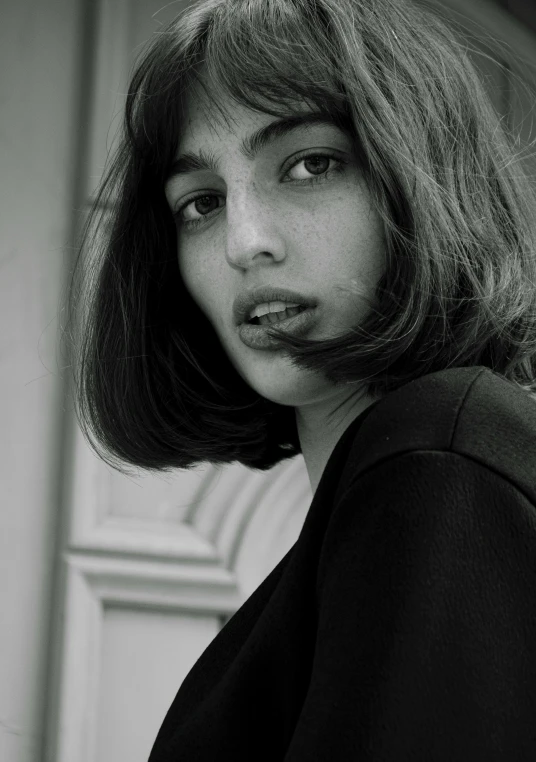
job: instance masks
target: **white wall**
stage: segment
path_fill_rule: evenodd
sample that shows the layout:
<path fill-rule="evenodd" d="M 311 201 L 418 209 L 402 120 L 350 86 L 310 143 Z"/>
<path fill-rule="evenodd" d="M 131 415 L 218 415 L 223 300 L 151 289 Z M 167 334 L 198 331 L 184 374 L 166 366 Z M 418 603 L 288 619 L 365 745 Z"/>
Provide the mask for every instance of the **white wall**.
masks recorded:
<path fill-rule="evenodd" d="M 46 689 L 49 616 L 53 587 L 61 439 L 62 387 L 56 362 L 57 307 L 68 250 L 63 249 L 69 238 L 73 215 L 74 171 L 78 137 L 77 120 L 78 85 L 80 78 L 81 1 L 77 0 L 17 0 L 0 4 L 0 49 L 0 479 L 2 499 L 0 517 L 0 762 L 38 762 L 42 754 L 44 698 Z"/>

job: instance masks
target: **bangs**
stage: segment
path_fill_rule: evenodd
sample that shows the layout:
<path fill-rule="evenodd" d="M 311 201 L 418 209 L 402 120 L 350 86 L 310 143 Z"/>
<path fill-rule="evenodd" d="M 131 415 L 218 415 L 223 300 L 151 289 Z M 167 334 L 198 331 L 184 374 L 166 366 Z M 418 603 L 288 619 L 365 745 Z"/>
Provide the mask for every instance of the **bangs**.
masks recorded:
<path fill-rule="evenodd" d="M 295 101 L 303 101 L 316 111 L 327 112 L 336 119 L 347 117 L 348 109 L 333 40 L 327 32 L 328 25 L 319 10 L 314 14 L 304 12 L 304 3 L 287 2 L 257 3 L 222 3 L 214 14 L 207 35 L 205 53 L 206 74 L 211 95 L 224 92 L 237 102 L 251 109 L 278 117 L 285 116 L 295 105 Z"/>
<path fill-rule="evenodd" d="M 233 116 L 220 105 L 222 96 L 255 111 L 282 118 L 296 111 L 296 103 L 300 102 L 329 117 L 335 125 L 355 134 L 350 108 L 341 73 L 344 66 L 337 54 L 332 34 L 320 8 L 313 13 L 309 4 L 291 0 L 258 3 L 245 0 L 242 2 L 223 2 L 211 7 L 205 18 L 191 14 L 190 28 L 185 29 L 180 15 L 165 33 L 153 42 L 155 56 L 147 55 L 145 70 L 139 69 L 140 77 L 131 92 L 131 108 L 127 108 L 128 133 L 138 157 L 145 159 L 149 171 L 157 171 L 160 181 L 166 165 L 171 162 L 182 129 L 183 98 L 188 90 L 198 85 L 203 89 L 209 103 L 221 116 L 224 124 Z"/>

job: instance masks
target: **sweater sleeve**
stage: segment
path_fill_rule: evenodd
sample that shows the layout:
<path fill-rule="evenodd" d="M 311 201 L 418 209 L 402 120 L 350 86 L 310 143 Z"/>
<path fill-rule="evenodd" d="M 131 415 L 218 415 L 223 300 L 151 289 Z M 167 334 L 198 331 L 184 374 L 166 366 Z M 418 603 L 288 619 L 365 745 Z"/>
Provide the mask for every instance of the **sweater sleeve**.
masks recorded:
<path fill-rule="evenodd" d="M 316 645 L 309 688 L 284 762 L 454 762 L 523 762 L 536 759 L 536 508 L 515 485 L 483 464 L 452 452 L 422 451 L 399 455 L 372 468 L 350 483 L 333 509 L 325 534 L 318 566 Z"/>

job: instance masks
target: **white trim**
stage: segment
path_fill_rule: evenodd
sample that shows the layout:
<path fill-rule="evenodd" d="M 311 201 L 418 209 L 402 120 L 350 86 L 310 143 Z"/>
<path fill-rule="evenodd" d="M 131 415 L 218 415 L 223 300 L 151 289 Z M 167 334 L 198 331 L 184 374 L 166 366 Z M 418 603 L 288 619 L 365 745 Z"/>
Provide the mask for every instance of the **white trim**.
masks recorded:
<path fill-rule="evenodd" d="M 114 146 L 123 113 L 131 52 L 130 45 L 131 41 L 129 20 L 132 12 L 132 0 L 95 0 L 97 22 L 93 63 L 91 95 L 90 123 L 85 198 L 91 197 L 102 176 L 108 152 Z"/>
<path fill-rule="evenodd" d="M 278 515 L 292 515 L 297 536 L 313 497 L 302 456 L 281 462 L 267 472 L 252 470 L 235 463 L 221 468 L 206 462 L 189 471 L 178 471 L 171 477 L 165 500 L 159 504 L 152 503 L 161 484 L 150 476 L 144 475 L 145 498 L 154 510 L 149 518 L 114 515 L 113 494 L 120 490 L 125 478 L 98 459 L 90 448 L 73 417 L 74 435 L 71 465 L 68 471 L 70 483 L 67 489 L 70 519 L 68 547 L 73 553 L 106 552 L 116 555 L 140 555 L 149 559 L 154 556 L 171 560 L 219 564 L 233 571 L 246 533 L 254 515 L 262 527 L 264 541 L 276 545 L 272 550 L 278 556 Z M 181 519 L 163 519 L 161 511 L 181 506 Z M 271 569 L 260 568 L 258 572 L 266 575 Z"/>
<path fill-rule="evenodd" d="M 243 602 L 233 575 L 214 565 L 169 564 L 162 562 L 133 561 L 68 554 L 65 557 L 67 568 L 67 583 L 65 613 L 65 636 L 63 646 L 59 704 L 60 726 L 57 733 L 55 762 L 95 762 L 96 755 L 97 724 L 102 631 L 105 605 L 127 605 L 133 608 L 163 608 L 177 612 L 200 612 L 229 617 Z"/>

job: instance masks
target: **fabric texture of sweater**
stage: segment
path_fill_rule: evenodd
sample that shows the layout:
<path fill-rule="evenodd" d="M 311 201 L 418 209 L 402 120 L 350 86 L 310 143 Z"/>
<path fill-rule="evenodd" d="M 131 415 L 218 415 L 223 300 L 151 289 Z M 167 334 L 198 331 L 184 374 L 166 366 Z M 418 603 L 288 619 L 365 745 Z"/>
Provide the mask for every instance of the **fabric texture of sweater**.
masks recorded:
<path fill-rule="evenodd" d="M 536 758 L 536 404 L 522 388 L 480 365 L 435 372 L 408 383 L 371 405 L 348 426 L 330 455 L 297 541 L 212 641 L 184 679 L 155 740 L 148 762 L 438 762 L 534 762 Z"/>

